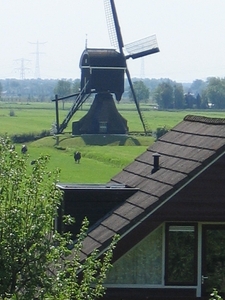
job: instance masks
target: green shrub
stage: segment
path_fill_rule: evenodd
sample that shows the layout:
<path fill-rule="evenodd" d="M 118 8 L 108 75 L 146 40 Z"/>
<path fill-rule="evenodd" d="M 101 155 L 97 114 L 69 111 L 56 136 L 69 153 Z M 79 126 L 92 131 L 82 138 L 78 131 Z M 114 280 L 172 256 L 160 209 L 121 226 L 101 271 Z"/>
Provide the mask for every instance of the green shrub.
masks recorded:
<path fill-rule="evenodd" d="M 217 289 L 214 288 L 212 294 L 211 292 L 209 300 L 223 300 L 223 299 L 218 293 Z"/>
<path fill-rule="evenodd" d="M 13 143 L 25 143 L 37 140 L 44 137 L 49 136 L 50 136 L 50 131 L 48 130 L 44 130 L 40 133 L 32 133 L 16 134 L 11 136 L 11 139 Z"/>
<path fill-rule="evenodd" d="M 15 113 L 13 109 L 11 109 L 9 113 L 9 116 L 13 117 L 14 115 L 15 117 Z"/>
<path fill-rule="evenodd" d="M 162 136 L 169 131 L 169 128 L 165 126 L 163 127 L 157 128 L 156 131 L 155 136 L 156 134 L 156 140 L 157 140 Z"/>

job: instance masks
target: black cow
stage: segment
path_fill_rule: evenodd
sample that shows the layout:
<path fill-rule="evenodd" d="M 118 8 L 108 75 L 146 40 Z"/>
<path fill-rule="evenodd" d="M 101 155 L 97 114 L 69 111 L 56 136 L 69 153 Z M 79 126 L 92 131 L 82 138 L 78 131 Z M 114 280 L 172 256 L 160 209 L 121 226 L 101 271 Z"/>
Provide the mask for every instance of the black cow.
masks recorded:
<path fill-rule="evenodd" d="M 21 153 L 24 154 L 28 151 L 27 146 L 25 145 L 23 145 L 21 149 Z"/>
<path fill-rule="evenodd" d="M 75 163 L 80 163 L 81 155 L 82 154 L 78 151 L 77 151 L 74 153 L 74 157 Z"/>

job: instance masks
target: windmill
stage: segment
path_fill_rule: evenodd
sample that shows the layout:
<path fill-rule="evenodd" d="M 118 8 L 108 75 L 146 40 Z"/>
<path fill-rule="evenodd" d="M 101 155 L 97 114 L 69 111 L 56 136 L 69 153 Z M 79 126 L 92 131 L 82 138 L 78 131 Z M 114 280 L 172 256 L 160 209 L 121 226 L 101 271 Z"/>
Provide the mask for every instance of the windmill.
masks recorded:
<path fill-rule="evenodd" d="M 109 49 L 87 48 L 83 51 L 80 61 L 81 75 L 81 85 L 80 92 L 66 97 L 58 98 L 57 97 L 53 100 L 56 104 L 56 133 L 62 133 L 75 113 L 92 93 L 96 93 L 95 98 L 87 114 L 80 120 L 72 123 L 72 131 L 74 135 L 85 134 L 97 134 L 101 133 L 108 134 L 124 134 L 128 132 L 127 121 L 120 114 L 117 110 L 113 99 L 112 94 L 115 94 L 116 100 L 120 102 L 124 89 L 124 73 L 126 73 L 127 78 L 133 97 L 145 134 L 149 133 L 148 132 L 147 124 L 142 114 L 136 97 L 131 78 L 126 61 L 130 58 L 135 59 L 159 52 L 156 37 L 155 35 L 142 39 L 124 46 L 123 40 L 120 28 L 115 5 L 114 0 L 104 0 L 105 11 L 110 39 L 112 46 L 116 49 Z M 58 105 L 58 100 L 63 100 L 71 97 L 75 97 L 74 103 L 68 114 L 60 126 L 59 124 Z M 124 55 L 124 47 L 128 54 Z"/>

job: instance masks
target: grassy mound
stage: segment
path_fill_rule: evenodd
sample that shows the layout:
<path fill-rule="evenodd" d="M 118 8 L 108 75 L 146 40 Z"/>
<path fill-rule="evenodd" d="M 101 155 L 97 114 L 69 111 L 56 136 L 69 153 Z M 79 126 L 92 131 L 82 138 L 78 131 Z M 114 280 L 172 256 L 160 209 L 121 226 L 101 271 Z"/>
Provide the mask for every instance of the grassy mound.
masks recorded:
<path fill-rule="evenodd" d="M 64 134 L 62 135 L 45 137 L 33 142 L 32 145 L 36 146 L 55 147 L 59 149 L 74 148 L 88 146 L 144 146 L 148 146 L 154 142 L 154 138 L 150 136 L 140 136 L 118 135 L 92 135 L 72 136 L 68 134 Z"/>

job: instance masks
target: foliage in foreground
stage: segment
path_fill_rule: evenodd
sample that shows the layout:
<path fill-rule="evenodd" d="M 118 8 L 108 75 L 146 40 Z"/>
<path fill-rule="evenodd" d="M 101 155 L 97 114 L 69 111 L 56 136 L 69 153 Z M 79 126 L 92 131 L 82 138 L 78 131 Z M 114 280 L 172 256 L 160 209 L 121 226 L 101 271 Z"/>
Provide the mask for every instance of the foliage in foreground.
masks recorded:
<path fill-rule="evenodd" d="M 88 226 L 88 221 L 85 219 L 75 244 L 70 238 L 70 234 L 60 235 L 54 231 L 53 226 L 62 197 L 61 192 L 56 186 L 59 171 L 51 172 L 45 170 L 49 160 L 48 156 L 42 156 L 29 165 L 27 155 L 18 154 L 8 139 L 0 138 L 0 262 L 1 266 L 0 273 L 0 299 L 49 299 L 74 299 L 78 300 L 87 299 L 95 299 L 102 296 L 104 292 L 103 284 L 107 271 L 111 267 L 110 263 L 117 238 L 114 238 L 108 250 L 102 259 L 98 258 L 99 254 L 96 250 L 87 258 L 81 262 L 80 259 L 83 242 L 87 234 Z M 74 222 L 68 215 L 65 222 Z"/>
<path fill-rule="evenodd" d="M 214 288 L 211 294 L 210 293 L 210 297 L 209 300 L 223 300 L 223 299 L 219 294 L 217 290 L 217 289 Z"/>

